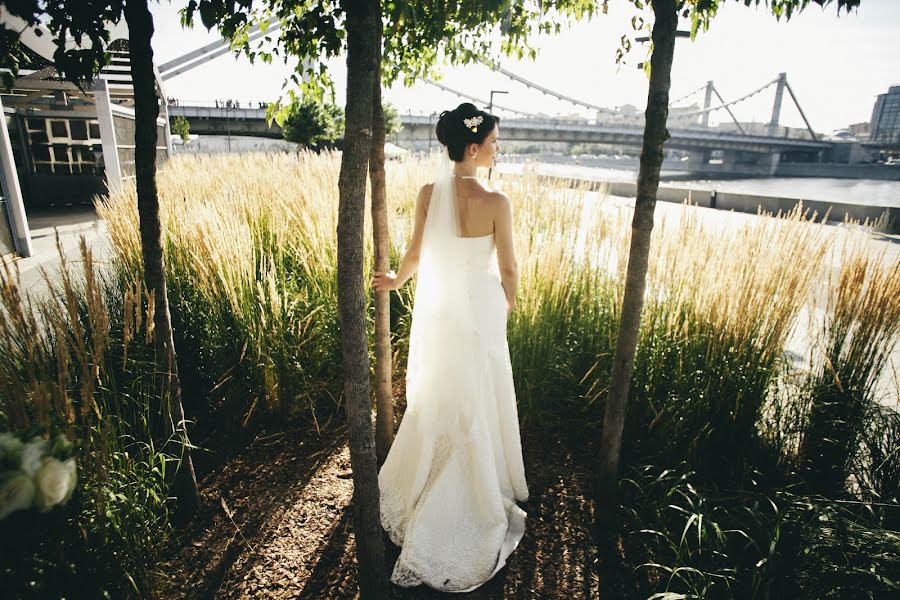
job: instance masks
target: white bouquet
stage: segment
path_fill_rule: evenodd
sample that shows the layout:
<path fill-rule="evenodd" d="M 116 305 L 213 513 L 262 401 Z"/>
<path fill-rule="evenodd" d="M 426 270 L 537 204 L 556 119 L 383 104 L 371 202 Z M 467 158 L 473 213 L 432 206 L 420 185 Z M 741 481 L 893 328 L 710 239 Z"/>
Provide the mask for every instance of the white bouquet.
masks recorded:
<path fill-rule="evenodd" d="M 77 482 L 77 472 L 72 443 L 61 432 L 52 441 L 36 436 L 25 442 L 12 432 L 0 433 L 0 520 L 13 512 L 34 507 L 43 512 L 68 501 L 75 489 Z"/>

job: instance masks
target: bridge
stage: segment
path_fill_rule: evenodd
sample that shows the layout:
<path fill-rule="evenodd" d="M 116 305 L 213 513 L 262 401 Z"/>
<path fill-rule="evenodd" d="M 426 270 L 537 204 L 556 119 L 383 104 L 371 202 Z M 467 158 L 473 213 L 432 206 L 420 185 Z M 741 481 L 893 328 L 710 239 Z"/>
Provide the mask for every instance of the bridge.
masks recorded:
<path fill-rule="evenodd" d="M 706 162 L 713 151 L 722 152 L 723 168 L 736 167 L 743 164 L 744 169 L 764 174 L 775 171 L 782 155 L 789 155 L 794 161 L 817 162 L 831 150 L 833 143 L 819 140 L 777 136 L 744 134 L 737 132 L 725 132 L 709 127 L 670 127 L 671 138 L 666 142 L 666 148 L 688 152 L 693 162 Z M 606 144 L 638 148 L 642 146 L 644 130 L 642 124 L 612 124 L 601 121 L 525 117 L 502 119 L 502 136 L 504 140 Z M 281 129 L 273 122 L 270 127 L 266 121 L 266 110 L 261 108 L 245 108 L 202 105 L 169 106 L 170 119 L 180 115 L 188 120 L 192 133 L 204 135 L 243 135 L 281 138 Z M 437 115 L 400 115 L 402 130 L 393 140 L 397 142 L 422 142 L 434 140 Z"/>
<path fill-rule="evenodd" d="M 282 138 L 282 129 L 274 122 L 269 126 L 266 121 L 266 108 L 258 108 L 222 107 L 207 103 L 195 103 L 187 105 L 180 105 L 170 104 L 168 108 L 170 119 L 180 116 L 189 120 L 191 134 L 208 135 L 239 135 L 278 138 Z"/>
<path fill-rule="evenodd" d="M 643 126 L 608 124 L 586 120 L 560 119 L 533 117 L 529 118 L 503 118 L 502 123 L 503 139 L 522 141 L 570 142 L 607 144 L 640 147 L 643 139 Z M 814 154 L 829 149 L 833 144 L 824 141 L 776 136 L 760 136 L 719 131 L 714 128 L 670 128 L 671 137 L 666 143 L 666 148 L 700 151 L 715 149 L 734 151 L 764 153 L 798 151 Z M 246 135 L 266 137 L 281 137 L 281 128 L 274 122 L 269 126 L 266 122 L 266 108 L 227 108 L 202 104 L 190 105 L 169 105 L 169 117 L 183 116 L 189 121 L 192 133 L 204 135 Z M 397 139 L 413 141 L 427 141 L 433 138 L 438 115 L 401 114 L 402 130 Z"/>
<path fill-rule="evenodd" d="M 784 72 L 735 100 L 725 101 L 712 80 L 670 103 L 669 123 L 670 137 L 665 148 L 689 153 L 688 168 L 706 166 L 714 154 L 721 157 L 720 171 L 738 170 L 754 174 L 774 174 L 782 158 L 795 162 L 817 163 L 831 160 L 837 143 L 820 140 L 807 118 Z M 565 103 L 591 111 L 593 118 L 574 119 L 540 116 L 512 107 L 500 106 L 427 79 L 422 82 L 483 106 L 516 116 L 502 120 L 503 139 L 521 141 L 593 143 L 639 148 L 643 145 L 643 111 L 611 108 L 563 94 L 522 77 L 496 64 L 482 63 L 501 76 Z M 275 124 L 267 125 L 265 108 L 216 105 L 202 102 L 170 105 L 168 109 L 170 118 L 181 116 L 189 121 L 192 133 L 205 134 L 281 137 L 281 129 Z M 228 52 L 227 44 L 219 40 L 159 66 L 162 80 L 168 80 Z M 767 123 L 748 131 L 749 125 L 739 121 L 732 109 L 737 105 L 770 89 L 774 89 L 771 117 Z M 415 143 L 433 139 L 437 115 L 406 115 L 400 117 L 403 130 L 393 141 Z M 807 129 L 791 131 L 779 124 L 785 92 L 800 114 Z M 734 131 L 709 126 L 710 115 L 719 112 L 734 121 Z M 695 100 L 690 106 L 677 106 L 702 93 L 702 108 Z M 254 27 L 249 33 L 249 40 L 255 40 L 265 34 Z M 277 22 L 266 30 L 270 34 L 278 28 Z"/>
<path fill-rule="evenodd" d="M 610 144 L 640 148 L 643 142 L 644 127 L 635 125 L 612 125 L 601 122 L 579 121 L 564 119 L 519 118 L 515 119 L 502 119 L 501 124 L 502 138 L 506 140 Z M 760 136 L 723 132 L 712 129 L 682 129 L 669 127 L 671 137 L 666 143 L 666 148 L 702 152 L 716 151 L 769 154 L 775 153 L 798 152 L 811 156 L 813 161 L 821 153 L 831 148 L 832 143 L 823 141 L 770 136 Z M 421 141 L 433 139 L 436 116 L 405 115 L 400 118 L 404 128 L 399 135 L 400 140 Z"/>

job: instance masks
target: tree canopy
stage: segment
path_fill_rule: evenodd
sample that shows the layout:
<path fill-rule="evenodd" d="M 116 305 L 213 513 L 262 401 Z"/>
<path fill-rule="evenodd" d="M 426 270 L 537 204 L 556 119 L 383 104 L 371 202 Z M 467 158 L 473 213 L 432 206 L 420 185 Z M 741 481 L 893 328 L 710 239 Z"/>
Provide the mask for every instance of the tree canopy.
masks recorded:
<path fill-rule="evenodd" d="M 424 1 L 406 2 L 390 0 L 383 3 L 382 84 L 390 85 L 402 78 L 405 84 L 412 84 L 419 77 L 437 77 L 443 63 L 465 64 L 478 60 L 491 60 L 499 54 L 536 57 L 536 51 L 529 42 L 536 32 L 558 33 L 565 25 L 604 9 L 608 1 L 582 0 L 529 1 L 493 0 Z M 279 100 L 276 107 L 283 112 L 277 118 L 286 118 L 285 107 L 295 103 L 296 89 L 304 97 L 322 99 L 326 91 L 334 89 L 324 62 L 346 51 L 345 13 L 340 3 L 334 0 L 312 3 L 302 0 L 268 0 L 258 4 L 220 0 L 190 0 L 182 13 L 182 23 L 192 25 L 197 14 L 206 28 L 217 27 L 224 36 L 232 41 L 232 48 L 254 60 L 270 62 L 278 56 L 284 60 L 299 59 L 295 70 L 285 83 L 286 101 Z M 250 41 L 250 29 L 256 25 L 266 33 L 274 22 L 280 24 L 276 34 L 265 35 L 263 41 Z"/>
<path fill-rule="evenodd" d="M 288 113 L 281 123 L 284 139 L 297 144 L 309 147 L 317 147 L 321 145 L 330 145 L 343 135 L 343 110 L 335 104 L 328 102 L 321 102 L 313 100 L 301 100 L 297 97 L 288 108 Z"/>

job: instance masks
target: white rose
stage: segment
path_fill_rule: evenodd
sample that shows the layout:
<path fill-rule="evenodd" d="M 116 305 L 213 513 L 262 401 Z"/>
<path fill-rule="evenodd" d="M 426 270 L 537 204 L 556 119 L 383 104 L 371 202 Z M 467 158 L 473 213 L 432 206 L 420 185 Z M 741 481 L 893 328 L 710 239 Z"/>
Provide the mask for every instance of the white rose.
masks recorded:
<path fill-rule="evenodd" d="M 45 459 L 42 465 L 35 475 L 36 496 L 35 501 L 37 508 L 43 512 L 48 510 L 52 507 L 63 502 L 68 499 L 74 489 L 76 481 L 76 471 L 74 458 L 68 460 L 64 463 L 55 458 L 50 457 Z"/>
<path fill-rule="evenodd" d="M 22 451 L 22 457 L 21 470 L 33 477 L 40 467 L 47 452 L 48 442 L 40 437 L 36 437 L 29 441 L 24 447 Z"/>
<path fill-rule="evenodd" d="M 35 487 L 31 478 L 25 473 L 21 471 L 16 471 L 12 476 L 4 481 L 0 486 L 0 519 L 4 518 L 11 513 L 17 510 L 26 509 L 30 507 L 35 493 Z"/>

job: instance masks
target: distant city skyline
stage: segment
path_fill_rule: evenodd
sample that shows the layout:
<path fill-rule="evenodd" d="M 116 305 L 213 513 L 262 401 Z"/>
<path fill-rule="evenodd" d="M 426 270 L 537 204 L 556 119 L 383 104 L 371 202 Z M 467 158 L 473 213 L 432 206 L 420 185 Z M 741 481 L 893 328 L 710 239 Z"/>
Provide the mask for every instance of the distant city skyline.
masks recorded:
<path fill-rule="evenodd" d="M 900 65 L 895 54 L 895 37 L 900 28 L 900 2 L 869 2 L 858 11 L 837 17 L 835 5 L 822 10 L 814 4 L 788 22 L 779 22 L 761 7 L 756 9 L 725 1 L 708 32 L 701 32 L 695 41 L 678 39 L 673 67 L 671 96 L 673 100 L 712 80 L 727 101 L 758 88 L 784 71 L 814 129 L 825 133 L 870 120 L 876 97 L 900 82 Z M 622 33 L 634 38 L 630 23 L 632 15 L 642 14 L 627 3 L 610 4 L 609 15 L 598 14 L 591 22 L 582 22 L 556 36 L 541 35 L 533 41 L 539 53 L 536 61 L 503 59 L 502 67 L 564 95 L 611 108 L 630 104 L 640 108 L 646 104 L 647 79 L 635 65 L 646 58 L 646 45 L 636 43 L 623 65 L 616 65 L 614 57 Z M 276 100 L 295 63 L 252 64 L 245 58 L 226 55 L 166 82 L 167 94 L 188 102 L 232 99 L 247 103 Z M 542 94 L 478 64 L 444 69 L 443 84 L 487 101 L 491 89 L 510 92 L 495 97 L 495 103 L 526 111 L 553 114 L 590 113 Z M 193 30 L 181 30 L 177 12 L 183 2 L 152 4 L 156 30 L 154 40 L 155 60 L 159 64 L 219 38 L 217 31 L 207 32 L 198 21 Z M 423 113 L 438 112 L 463 101 L 450 93 L 420 82 L 410 89 L 398 84 L 385 91 L 385 99 L 400 109 Z M 733 108 L 739 120 L 765 122 L 770 118 L 774 92 L 772 88 Z M 345 64 L 341 57 L 326 64 L 336 84 L 336 102 L 344 104 Z M 795 127 L 804 126 L 798 112 L 786 95 L 780 124 Z M 713 124 L 729 117 L 715 114 Z M 692 98 L 702 104 L 702 94 Z"/>

